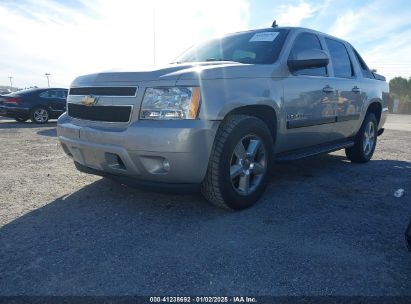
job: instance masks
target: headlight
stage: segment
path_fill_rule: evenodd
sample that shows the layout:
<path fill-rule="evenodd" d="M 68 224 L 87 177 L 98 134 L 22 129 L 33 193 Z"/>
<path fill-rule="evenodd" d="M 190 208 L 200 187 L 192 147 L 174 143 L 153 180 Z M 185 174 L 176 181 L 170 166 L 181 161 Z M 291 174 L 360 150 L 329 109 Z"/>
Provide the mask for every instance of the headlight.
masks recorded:
<path fill-rule="evenodd" d="M 197 119 L 200 103 L 200 96 L 199 87 L 163 87 L 161 88 L 147 88 L 144 95 L 140 113 L 140 119 L 164 120 L 171 119 Z"/>

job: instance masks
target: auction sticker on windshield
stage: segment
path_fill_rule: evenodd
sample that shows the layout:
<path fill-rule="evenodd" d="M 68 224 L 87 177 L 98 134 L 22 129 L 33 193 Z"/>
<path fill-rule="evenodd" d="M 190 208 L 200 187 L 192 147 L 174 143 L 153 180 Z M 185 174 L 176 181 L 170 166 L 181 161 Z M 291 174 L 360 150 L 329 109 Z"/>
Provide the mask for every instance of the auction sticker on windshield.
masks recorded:
<path fill-rule="evenodd" d="M 279 34 L 279 32 L 261 32 L 253 35 L 249 42 L 267 42 L 274 41 L 275 39 Z"/>

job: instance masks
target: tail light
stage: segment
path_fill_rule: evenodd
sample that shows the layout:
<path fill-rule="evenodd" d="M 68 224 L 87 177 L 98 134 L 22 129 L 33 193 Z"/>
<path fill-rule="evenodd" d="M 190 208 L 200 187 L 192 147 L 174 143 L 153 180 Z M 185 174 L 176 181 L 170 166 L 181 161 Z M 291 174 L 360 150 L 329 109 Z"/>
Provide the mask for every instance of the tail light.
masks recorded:
<path fill-rule="evenodd" d="M 10 104 L 14 105 L 12 104 L 16 105 L 20 102 L 21 98 L 22 97 L 6 97 L 3 101 L 4 104 Z"/>

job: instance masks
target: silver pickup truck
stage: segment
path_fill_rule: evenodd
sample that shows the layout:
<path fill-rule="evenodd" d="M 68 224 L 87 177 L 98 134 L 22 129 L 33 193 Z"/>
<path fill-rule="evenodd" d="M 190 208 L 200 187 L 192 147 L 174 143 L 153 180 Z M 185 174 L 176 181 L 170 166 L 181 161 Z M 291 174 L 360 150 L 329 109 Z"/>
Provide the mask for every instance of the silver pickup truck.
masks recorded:
<path fill-rule="evenodd" d="M 109 72 L 80 76 L 73 81 L 67 100 L 67 112 L 58 119 L 58 137 L 66 154 L 73 158 L 75 165 L 80 171 L 112 178 L 122 183 L 173 188 L 199 186 L 206 199 L 219 206 L 234 209 L 242 209 L 253 205 L 264 192 L 275 162 L 288 161 L 345 148 L 347 157 L 353 162 L 362 163 L 369 161 L 375 149 L 378 135 L 382 134 L 388 111 L 387 104 L 389 93 L 385 78 L 371 71 L 358 53 L 348 42 L 310 29 L 275 26 L 271 28 L 235 33 L 194 46 L 169 65 L 152 69 L 127 72 Z"/>

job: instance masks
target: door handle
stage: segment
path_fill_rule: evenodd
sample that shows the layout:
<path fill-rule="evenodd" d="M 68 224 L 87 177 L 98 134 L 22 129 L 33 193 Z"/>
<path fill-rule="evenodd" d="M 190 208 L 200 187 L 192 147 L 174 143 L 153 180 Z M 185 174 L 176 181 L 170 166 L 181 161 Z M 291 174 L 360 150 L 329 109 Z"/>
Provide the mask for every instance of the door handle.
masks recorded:
<path fill-rule="evenodd" d="M 323 92 L 328 94 L 329 93 L 333 93 L 334 91 L 334 89 L 328 85 L 323 88 Z"/>
<path fill-rule="evenodd" d="M 360 88 L 357 87 L 357 86 L 353 86 L 355 87 L 351 90 L 355 93 L 360 93 L 361 92 Z"/>

